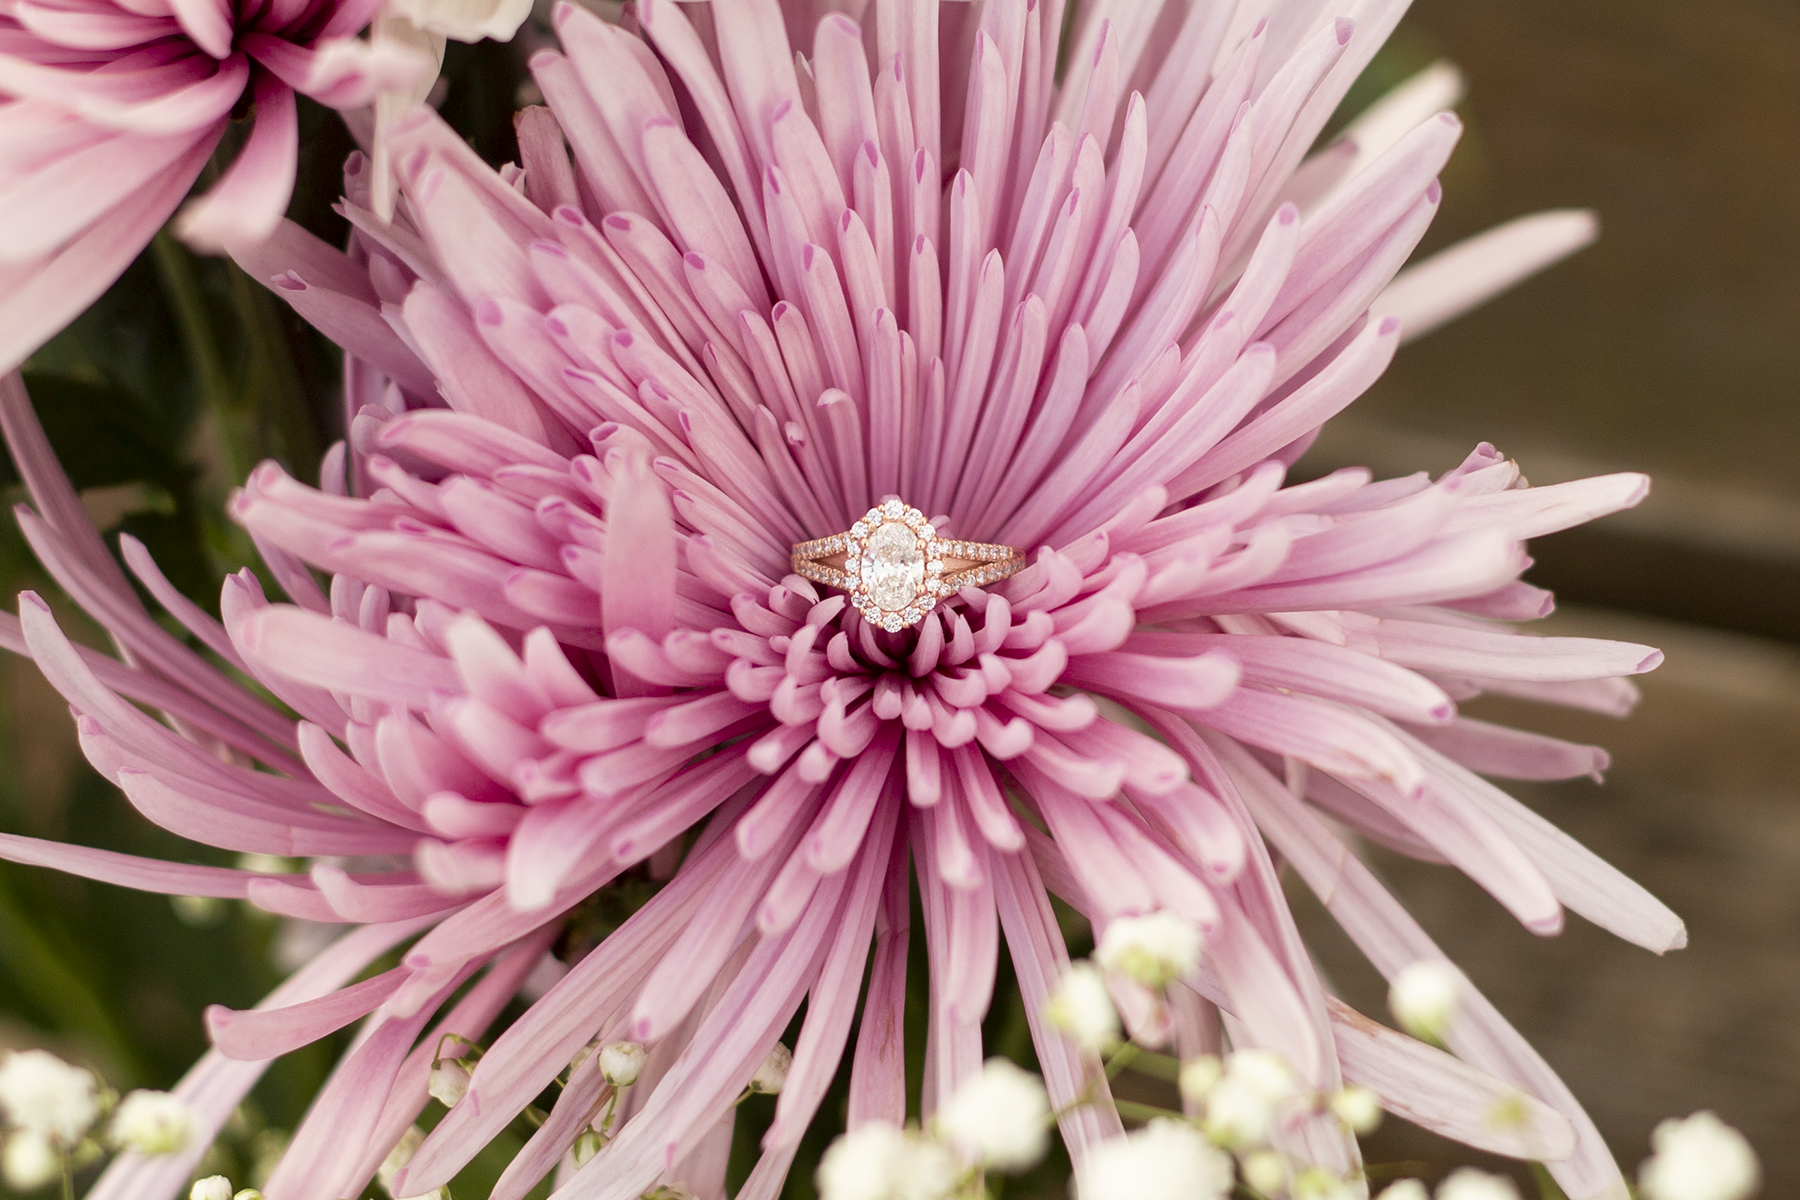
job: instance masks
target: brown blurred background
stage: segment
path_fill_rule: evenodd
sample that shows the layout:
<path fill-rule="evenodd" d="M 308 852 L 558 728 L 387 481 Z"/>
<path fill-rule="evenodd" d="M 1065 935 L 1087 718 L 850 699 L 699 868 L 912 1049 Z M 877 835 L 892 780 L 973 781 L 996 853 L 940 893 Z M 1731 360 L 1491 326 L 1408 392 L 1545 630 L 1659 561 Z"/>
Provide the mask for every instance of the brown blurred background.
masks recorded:
<path fill-rule="evenodd" d="M 1445 204 L 1426 251 L 1513 216 L 1545 207 L 1591 206 L 1602 219 L 1599 244 L 1474 314 L 1406 348 L 1374 391 L 1328 429 L 1302 467 L 1316 472 L 1360 460 L 1386 473 L 1451 467 L 1484 438 L 1518 459 L 1534 483 L 1621 469 L 1649 470 L 1657 484 L 1641 509 L 1534 544 L 1534 580 L 1559 592 L 1561 630 L 1649 642 L 1668 651 L 1636 714 L 1624 723 L 1508 702 L 1479 713 L 1610 748 L 1615 758 L 1609 780 L 1512 789 L 1553 821 L 1655 891 L 1688 921 L 1690 948 L 1659 959 L 1573 918 L 1562 938 L 1544 942 L 1524 932 L 1479 890 L 1449 871 L 1385 856 L 1377 864 L 1429 929 L 1568 1080 L 1630 1171 L 1658 1118 L 1710 1107 L 1747 1133 L 1764 1159 L 1767 1198 L 1800 1196 L 1800 464 L 1800 5 L 1791 0 L 1419 0 L 1378 64 L 1388 83 L 1443 57 L 1467 75 L 1466 137 L 1444 175 Z M 1383 1011 L 1380 982 L 1311 902 L 1295 896 L 1327 971 L 1359 1008 Z M 1371 1158 L 1451 1160 L 1462 1156 L 1392 1126 L 1371 1146 Z"/>

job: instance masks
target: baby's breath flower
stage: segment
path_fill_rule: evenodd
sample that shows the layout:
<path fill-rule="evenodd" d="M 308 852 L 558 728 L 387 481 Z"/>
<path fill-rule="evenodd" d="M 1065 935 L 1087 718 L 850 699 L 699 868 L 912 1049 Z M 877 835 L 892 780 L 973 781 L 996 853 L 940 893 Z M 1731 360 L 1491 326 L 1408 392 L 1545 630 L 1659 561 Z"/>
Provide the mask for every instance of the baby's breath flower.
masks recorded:
<path fill-rule="evenodd" d="M 1409 1178 L 1397 1181 L 1381 1191 L 1374 1200 L 1430 1200 L 1429 1193 L 1423 1183 L 1416 1179 Z"/>
<path fill-rule="evenodd" d="M 963 1083 L 936 1116 L 938 1131 L 970 1161 L 1001 1171 L 1016 1171 L 1028 1168 L 1043 1158 L 1048 1142 L 1050 1108 L 1045 1088 L 1039 1079 L 1004 1059 L 989 1059 L 980 1073 Z"/>
<path fill-rule="evenodd" d="M 1266 1196 L 1277 1195 L 1287 1184 L 1287 1166 L 1284 1156 L 1278 1151 L 1266 1149 L 1247 1154 L 1241 1161 L 1240 1168 L 1243 1180 L 1249 1187 Z"/>
<path fill-rule="evenodd" d="M 1119 973 L 1148 988 L 1161 988 L 1193 971 L 1198 965 L 1203 943 L 1199 928 L 1192 922 L 1165 909 L 1142 916 L 1117 918 L 1108 923 L 1095 954 L 1096 961 L 1106 970 Z"/>
<path fill-rule="evenodd" d="M 1654 1154 L 1640 1167 L 1639 1184 L 1645 1200 L 1741 1200 L 1755 1192 L 1761 1176 L 1757 1157 L 1744 1136 L 1709 1111 L 1700 1111 L 1684 1119 L 1666 1119 L 1658 1124 L 1650 1137 Z"/>
<path fill-rule="evenodd" d="M 115 1145 L 151 1155 L 171 1154 L 185 1149 L 193 1139 L 198 1125 L 197 1116 L 187 1103 L 171 1093 L 151 1090 L 136 1090 L 126 1095 L 115 1111 L 109 1129 L 109 1136 Z"/>
<path fill-rule="evenodd" d="M 1183 1061 L 1178 1078 L 1178 1085 L 1184 1100 L 1192 1104 L 1201 1103 L 1223 1076 L 1223 1064 L 1217 1056 L 1203 1053 Z"/>
<path fill-rule="evenodd" d="M 1349 1085 L 1333 1093 L 1327 1102 L 1333 1114 L 1354 1133 L 1364 1135 L 1371 1133 L 1379 1126 L 1383 1113 L 1379 1097 L 1370 1089 L 1355 1085 Z"/>
<path fill-rule="evenodd" d="M 1223 1200 L 1234 1186 L 1232 1159 L 1185 1123 L 1159 1118 L 1138 1131 L 1095 1146 L 1076 1173 L 1076 1200 Z"/>
<path fill-rule="evenodd" d="M 7 1136 L 3 1151 L 0 1155 L 0 1172 L 12 1188 L 20 1192 L 32 1191 L 46 1184 L 60 1173 L 62 1161 L 55 1145 L 42 1133 L 26 1129 L 16 1131 Z"/>
<path fill-rule="evenodd" d="M 72 1065 L 41 1049 L 10 1053 L 0 1065 L 0 1110 L 14 1129 L 36 1134 L 65 1147 L 72 1146 L 91 1126 L 99 1114 L 98 1086 L 92 1072 Z"/>
<path fill-rule="evenodd" d="M 1463 985 L 1460 973 L 1447 963 L 1437 960 L 1420 960 L 1402 969 L 1392 982 L 1389 995 L 1390 1007 L 1403 1029 L 1419 1038 L 1439 1042 L 1460 1004 Z"/>
<path fill-rule="evenodd" d="M 1049 997 L 1045 1014 L 1051 1024 L 1066 1034 L 1085 1050 L 1098 1053 L 1120 1038 L 1119 1018 L 1100 972 L 1089 962 L 1077 962 L 1070 967 Z"/>
<path fill-rule="evenodd" d="M 942 1145 L 880 1121 L 870 1121 L 837 1138 L 822 1156 L 816 1177 L 820 1200 L 939 1200 L 955 1186 L 960 1171 L 951 1153 Z"/>
<path fill-rule="evenodd" d="M 1437 1200 L 1519 1200 L 1519 1193 L 1510 1179 L 1472 1167 L 1464 1167 L 1456 1170 L 1440 1184 L 1437 1193 Z"/>
<path fill-rule="evenodd" d="M 640 1043 L 621 1041 L 607 1044 L 599 1051 L 599 1066 L 602 1076 L 608 1084 L 616 1088 L 628 1086 L 636 1082 L 642 1070 L 646 1056 L 645 1048 Z"/>
<path fill-rule="evenodd" d="M 431 1096 L 447 1107 L 454 1107 L 467 1094 L 470 1083 L 470 1072 L 462 1062 L 456 1059 L 441 1059 L 432 1066 L 429 1077 L 428 1089 Z"/>
<path fill-rule="evenodd" d="M 785 1044 L 777 1042 L 773 1047 L 750 1081 L 748 1087 L 751 1092 L 773 1095 L 781 1092 L 792 1064 L 792 1053 Z"/>

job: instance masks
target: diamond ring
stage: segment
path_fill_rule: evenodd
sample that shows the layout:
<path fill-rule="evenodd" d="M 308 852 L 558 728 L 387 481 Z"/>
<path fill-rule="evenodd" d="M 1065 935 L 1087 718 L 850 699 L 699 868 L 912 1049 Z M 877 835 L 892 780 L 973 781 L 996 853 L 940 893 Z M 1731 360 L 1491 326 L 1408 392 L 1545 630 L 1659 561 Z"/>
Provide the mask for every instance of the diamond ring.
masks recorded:
<path fill-rule="evenodd" d="M 891 496 L 873 508 L 847 532 L 793 545 L 791 565 L 797 575 L 845 591 L 868 622 L 892 632 L 918 624 L 943 599 L 964 586 L 982 586 L 1003 580 L 1026 566 L 1024 555 L 1013 546 L 944 539 L 920 511 Z"/>

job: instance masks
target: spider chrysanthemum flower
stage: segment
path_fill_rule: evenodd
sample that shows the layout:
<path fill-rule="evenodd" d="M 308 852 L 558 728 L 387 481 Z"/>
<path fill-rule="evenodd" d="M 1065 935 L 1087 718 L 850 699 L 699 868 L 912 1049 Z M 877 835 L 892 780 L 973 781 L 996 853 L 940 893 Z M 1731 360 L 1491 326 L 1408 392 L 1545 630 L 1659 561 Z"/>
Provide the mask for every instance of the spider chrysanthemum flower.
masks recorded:
<path fill-rule="evenodd" d="M 1146 1042 L 1274 1050 L 1312 1093 L 1364 1083 L 1392 1110 L 1480 1147 L 1547 1161 L 1576 1200 L 1624 1195 L 1618 1170 L 1567 1088 L 1472 987 L 1443 1035 L 1464 1063 L 1361 1019 L 1323 991 L 1282 897 L 1270 851 L 1295 867 L 1384 975 L 1442 955 L 1341 841 L 1341 829 L 1465 871 L 1536 933 L 1560 930 L 1564 905 L 1656 951 L 1682 944 L 1681 924 L 1652 898 L 1481 778 L 1597 775 L 1604 752 L 1459 717 L 1456 702 L 1489 690 L 1618 713 L 1658 654 L 1640 645 L 1520 635 L 1506 623 L 1544 615 L 1549 595 L 1520 581 L 1524 541 L 1637 502 L 1645 479 L 1623 475 L 1534 489 L 1488 445 L 1436 481 L 1347 471 L 1285 487 L 1287 465 L 1385 368 L 1403 333 L 1445 318 L 1586 237 L 1585 217 L 1552 215 L 1496 233 L 1390 284 L 1434 214 L 1456 119 L 1400 107 L 1307 159 L 1320 130 L 1405 4 L 1363 0 L 1342 18 L 1305 4 L 1268 23 L 1229 4 L 1098 3 L 1081 14 L 1058 82 L 1060 3 L 873 3 L 858 23 L 764 0 L 693 6 L 644 1 L 624 29 L 566 5 L 556 15 L 563 49 L 531 60 L 549 107 L 520 115 L 521 166 L 491 172 L 429 111 L 400 124 L 389 143 L 403 194 L 392 224 L 370 220 L 360 159 L 345 174 L 356 231 L 346 256 L 289 227 L 239 259 L 346 348 L 352 438 L 318 491 L 264 465 L 235 505 L 293 603 L 268 606 L 247 575 L 227 584 L 223 629 L 177 598 L 135 548 L 127 561 L 199 639 L 305 718 L 297 735 L 145 618 L 41 461 L 26 529 L 58 578 L 138 659 L 137 670 L 73 652 L 35 599 L 24 605 L 22 639 L 81 714 L 87 752 L 153 820 L 228 849 L 407 859 L 280 880 L 121 862 L 14 839 L 4 853 L 163 889 L 239 895 L 296 915 L 365 923 L 264 1013 L 214 1015 L 222 1051 L 253 1060 L 371 1015 L 265 1191 L 274 1200 L 330 1200 L 363 1186 L 425 1102 L 436 1009 L 499 956 L 444 1027 L 476 1037 L 575 908 L 629 870 L 668 882 L 487 1048 L 466 1092 L 394 1180 L 403 1195 L 442 1186 L 573 1062 L 556 1106 L 493 1192 L 516 1199 L 561 1162 L 560 1197 L 627 1200 L 665 1182 L 720 1196 L 734 1102 L 805 1001 L 807 1013 L 747 1197 L 774 1196 L 842 1058 L 850 1054 L 849 1123 L 903 1122 L 909 888 L 916 877 L 931 977 L 923 1110 L 975 1073 L 1002 939 L 1022 991 L 1046 1084 L 1075 1162 L 1121 1130 L 1096 1061 L 1042 1018 L 1068 956 L 1048 899 L 1057 894 L 1094 923 L 1167 912 L 1202 932 L 1199 964 L 1160 996 L 1119 972 L 1109 980 L 1130 1032 Z M 791 574 L 790 546 L 842 533 L 891 495 L 915 507 L 940 538 L 1026 547 L 1030 564 L 1009 578 L 935 595 L 922 621 L 870 623 L 844 593 Z M 1357 1145 L 1330 1115 L 1283 1106 L 1270 1134 L 1294 1159 L 1353 1176 Z M 651 1047 L 596 1156 L 565 1157 L 610 1094 L 591 1043 Z M 216 1059 L 188 1081 L 214 1122 L 254 1074 Z M 1135 955 L 1187 971 L 1193 944 L 1156 921 Z M 259 759 L 260 773 L 196 749 L 113 692 L 165 710 L 181 732 Z M 397 968 L 334 993 L 369 957 L 428 926 Z M 31 464 L 29 412 L 15 395 L 4 411 Z"/>
<path fill-rule="evenodd" d="M 249 106 L 255 123 L 221 180 L 184 212 L 178 226 L 190 243 L 215 252 L 227 242 L 252 242 L 272 231 L 286 210 L 295 178 L 299 133 L 296 92 L 342 110 L 365 107 L 383 93 L 402 94 L 436 75 L 428 39 L 415 29 L 366 41 L 355 38 L 383 9 L 382 0 L 277 0 L 269 4 L 211 0 L 18 0 L 0 7 L 0 370 L 10 370 L 104 291 L 170 217 L 199 177 L 235 114 Z M 504 23 L 470 28 L 482 5 L 461 6 L 462 24 L 439 18 L 432 0 L 394 0 L 387 7 L 454 36 L 511 35 Z"/>

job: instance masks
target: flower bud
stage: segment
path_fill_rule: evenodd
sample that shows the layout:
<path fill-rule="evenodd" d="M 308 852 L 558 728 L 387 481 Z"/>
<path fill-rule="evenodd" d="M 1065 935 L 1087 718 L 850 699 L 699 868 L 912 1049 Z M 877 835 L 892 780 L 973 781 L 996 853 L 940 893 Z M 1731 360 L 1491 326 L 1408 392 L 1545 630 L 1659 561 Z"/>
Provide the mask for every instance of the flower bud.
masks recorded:
<path fill-rule="evenodd" d="M 378 1168 L 377 1177 L 383 1187 L 393 1196 L 395 1180 L 411 1160 L 426 1136 L 425 1131 L 415 1124 L 405 1132 Z"/>
<path fill-rule="evenodd" d="M 620 1041 L 607 1044 L 599 1051 L 599 1068 L 606 1082 L 616 1088 L 628 1086 L 634 1083 L 641 1073 L 646 1057 L 646 1051 L 640 1043 Z"/>
<path fill-rule="evenodd" d="M 1355 1085 L 1349 1085 L 1332 1094 L 1328 1103 L 1333 1114 L 1354 1133 L 1364 1135 L 1371 1133 L 1379 1126 L 1383 1113 L 1379 1097 L 1370 1089 Z"/>
<path fill-rule="evenodd" d="M 792 1053 L 784 1044 L 777 1042 L 757 1070 L 747 1086 L 751 1092 L 771 1095 L 780 1094 L 792 1064 Z"/>
<path fill-rule="evenodd" d="M 1190 1104 L 1200 1104 L 1223 1076 L 1223 1065 L 1216 1055 L 1202 1054 L 1182 1062 L 1178 1078 L 1178 1086 L 1183 1099 Z"/>
<path fill-rule="evenodd" d="M 1409 1178 L 1396 1181 L 1379 1193 L 1375 1200 L 1431 1200 L 1424 1183 L 1416 1179 Z"/>
<path fill-rule="evenodd" d="M 1312 1166 L 1303 1171 L 1294 1179 L 1290 1192 L 1291 1200 L 1356 1200 L 1357 1192 L 1350 1184 L 1332 1172 L 1320 1166 Z"/>
<path fill-rule="evenodd" d="M 1743 1200 L 1758 1188 L 1761 1173 L 1756 1155 L 1741 1133 L 1723 1122 L 1712 1111 L 1700 1111 L 1685 1119 L 1667 1119 L 1658 1123 L 1651 1135 L 1653 1154 L 1640 1168 L 1639 1183 L 1644 1200 Z"/>
<path fill-rule="evenodd" d="M 589 1127 L 583 1130 L 576 1140 L 572 1148 L 573 1161 L 577 1167 L 583 1166 L 596 1155 L 605 1143 L 601 1135 Z"/>
<path fill-rule="evenodd" d="M 1438 1187 L 1436 1200 L 1519 1200 L 1519 1193 L 1510 1179 L 1471 1167 L 1462 1167 L 1451 1173 Z"/>
<path fill-rule="evenodd" d="M 7 1136 L 3 1153 L 0 1157 L 0 1171 L 13 1189 L 20 1192 L 30 1192 L 53 1180 L 62 1170 L 60 1155 L 47 1136 L 27 1129 L 14 1131 Z"/>
<path fill-rule="evenodd" d="M 1389 995 L 1390 1008 L 1404 1030 L 1422 1039 L 1437 1042 L 1441 1040 L 1460 1003 L 1463 986 L 1462 977 L 1455 968 L 1440 960 L 1421 960 L 1406 967 L 1393 979 Z"/>
<path fill-rule="evenodd" d="M 1284 1157 L 1276 1150 L 1260 1150 L 1245 1156 L 1241 1162 L 1241 1173 L 1244 1181 L 1249 1187 L 1266 1196 L 1277 1195 L 1287 1184 L 1287 1170 Z"/>
<path fill-rule="evenodd" d="M 1082 1049 L 1098 1053 L 1120 1038 L 1120 1022 L 1101 973 L 1090 964 L 1079 961 L 1071 966 L 1050 996 L 1044 1013 L 1049 1022 L 1076 1042 Z"/>
<path fill-rule="evenodd" d="M 264 1195 L 260 1190 L 253 1188 L 245 1188 L 237 1192 L 232 1198 L 232 1200 L 264 1200 Z"/>
<path fill-rule="evenodd" d="M 1191 973 L 1198 965 L 1203 943 L 1198 925 L 1167 910 L 1161 910 L 1144 916 L 1116 918 L 1107 925 L 1094 958 L 1105 970 L 1121 974 L 1148 988 L 1158 989 Z"/>
<path fill-rule="evenodd" d="M 981 1072 L 963 1083 L 938 1112 L 936 1130 L 971 1162 L 1002 1171 L 1019 1171 L 1030 1167 L 1042 1158 L 1047 1148 L 1051 1111 L 1046 1091 L 1040 1079 L 1002 1058 L 988 1059 Z"/>
<path fill-rule="evenodd" d="M 137 1090 L 128 1094 L 115 1110 L 109 1129 L 110 1139 L 115 1145 L 149 1155 L 171 1154 L 185 1149 L 193 1139 L 198 1125 L 196 1114 L 184 1101 L 170 1093 L 150 1090 Z"/>
<path fill-rule="evenodd" d="M 189 1193 L 189 1200 L 234 1200 L 235 1194 L 227 1177 L 220 1175 L 214 1175 L 197 1180 L 192 1186 Z"/>
<path fill-rule="evenodd" d="M 453 1107 L 467 1094 L 470 1084 L 470 1074 L 466 1066 L 458 1059 L 441 1059 L 431 1067 L 428 1089 L 431 1096 L 448 1108 Z"/>

